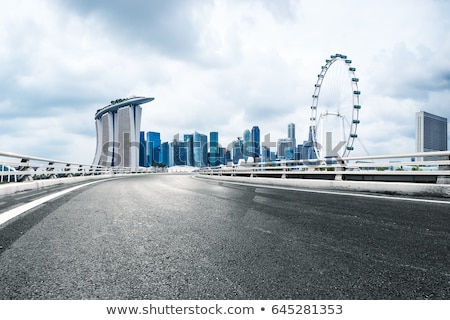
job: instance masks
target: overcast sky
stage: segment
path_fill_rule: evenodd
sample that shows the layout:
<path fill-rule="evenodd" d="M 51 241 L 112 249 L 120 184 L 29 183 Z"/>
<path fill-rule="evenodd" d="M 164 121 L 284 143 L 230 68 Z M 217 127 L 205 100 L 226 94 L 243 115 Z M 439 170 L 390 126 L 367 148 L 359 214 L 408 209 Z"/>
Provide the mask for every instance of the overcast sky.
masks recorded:
<path fill-rule="evenodd" d="M 360 80 L 361 102 L 359 137 L 370 154 L 415 152 L 415 113 L 421 109 L 450 119 L 450 0 L 380 0 L 376 1 L 274 0 L 259 1 L 243 0 L 218 1 L 198 0 L 163 1 L 133 0 L 67 1 L 1 0 L 0 14 L 0 150 L 62 160 L 92 163 L 96 142 L 94 112 L 113 100 L 134 95 L 154 97 L 154 101 L 143 105 L 142 131 L 159 131 L 163 141 L 171 140 L 175 134 L 218 131 L 220 143 L 225 146 L 252 126 L 259 125 L 262 137 L 270 132 L 272 140 L 287 137 L 287 124 L 295 123 L 298 143 L 307 138 L 312 98 L 317 75 L 331 54 L 342 53 L 350 58 Z M 366 153 L 357 143 L 354 155 Z"/>

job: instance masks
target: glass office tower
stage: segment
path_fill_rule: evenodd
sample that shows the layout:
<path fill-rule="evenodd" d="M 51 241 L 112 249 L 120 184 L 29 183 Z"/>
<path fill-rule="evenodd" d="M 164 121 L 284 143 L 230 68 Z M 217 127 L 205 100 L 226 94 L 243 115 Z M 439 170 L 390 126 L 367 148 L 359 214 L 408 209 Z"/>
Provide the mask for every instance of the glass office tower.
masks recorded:
<path fill-rule="evenodd" d="M 241 140 L 242 146 L 242 155 L 245 160 L 247 160 L 247 158 L 252 156 L 252 142 L 251 131 L 247 129 L 243 132 L 243 140 Z"/>
<path fill-rule="evenodd" d="M 260 130 L 258 126 L 253 126 L 253 127 L 251 131 L 252 152 L 252 155 L 255 159 L 260 156 L 261 152 L 260 145 Z"/>
<path fill-rule="evenodd" d="M 231 149 L 232 154 L 230 156 L 234 164 L 238 164 L 239 160 L 241 159 L 245 159 L 245 157 L 243 154 L 244 147 L 245 143 L 240 139 L 238 138 L 237 140 L 233 141 L 232 146 L 232 151 Z"/>
<path fill-rule="evenodd" d="M 146 149 L 147 153 L 147 160 L 148 166 L 153 166 L 159 163 L 161 163 L 161 144 L 160 133 L 158 132 L 147 132 L 147 145 Z"/>
<path fill-rule="evenodd" d="M 208 162 L 207 151 L 207 136 L 203 134 L 196 132 L 194 132 L 193 137 L 193 144 L 194 166 L 197 167 L 203 167 L 207 166 Z"/>
<path fill-rule="evenodd" d="M 218 136 L 218 132 L 210 132 L 210 136 L 209 155 L 209 162 L 210 166 L 217 166 L 221 164 L 220 157 L 219 140 Z"/>
<path fill-rule="evenodd" d="M 295 147 L 296 145 L 295 129 L 295 125 L 294 123 L 290 123 L 289 125 L 288 123 L 288 138 L 291 139 L 292 143 L 292 146 L 290 147 Z"/>
<path fill-rule="evenodd" d="M 141 130 L 140 135 L 139 156 L 139 166 L 142 167 L 146 167 L 148 166 L 146 154 L 147 154 L 146 149 L 147 146 L 145 136 L 145 132 Z"/>
<path fill-rule="evenodd" d="M 422 111 L 416 113 L 416 152 L 442 151 L 446 151 L 448 149 L 447 122 L 447 118 L 442 117 L 435 115 Z"/>

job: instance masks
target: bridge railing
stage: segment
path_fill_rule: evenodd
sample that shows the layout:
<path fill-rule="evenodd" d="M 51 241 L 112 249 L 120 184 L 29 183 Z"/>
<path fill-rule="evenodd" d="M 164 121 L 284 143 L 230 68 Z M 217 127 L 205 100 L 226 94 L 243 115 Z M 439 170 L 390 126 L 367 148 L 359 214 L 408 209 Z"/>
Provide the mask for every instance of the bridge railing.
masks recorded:
<path fill-rule="evenodd" d="M 410 153 L 388 155 L 360 156 L 340 158 L 334 158 L 302 160 L 287 160 L 268 162 L 255 162 L 213 167 L 202 168 L 199 174 L 226 176 L 266 177 L 289 178 L 320 179 L 335 180 L 380 181 L 438 183 L 450 183 L 450 151 Z"/>
<path fill-rule="evenodd" d="M 78 176 L 99 175 L 127 174 L 152 172 L 152 168 L 134 168 L 112 167 L 63 161 L 6 152 L 0 152 L 0 183 L 13 182 L 20 182 L 37 180 Z"/>

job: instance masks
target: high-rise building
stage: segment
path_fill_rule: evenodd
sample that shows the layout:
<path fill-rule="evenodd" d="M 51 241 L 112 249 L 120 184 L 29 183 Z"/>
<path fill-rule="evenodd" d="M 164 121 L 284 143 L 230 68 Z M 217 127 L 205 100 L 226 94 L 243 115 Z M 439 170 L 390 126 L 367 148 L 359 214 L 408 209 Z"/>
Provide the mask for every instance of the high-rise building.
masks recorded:
<path fill-rule="evenodd" d="M 193 137 L 193 144 L 194 166 L 197 167 L 203 167 L 207 166 L 208 162 L 207 151 L 207 136 L 203 134 L 196 132 L 194 132 Z"/>
<path fill-rule="evenodd" d="M 227 149 L 222 147 L 219 147 L 219 164 L 223 164 L 223 165 L 227 164 L 227 160 L 226 157 L 227 153 Z"/>
<path fill-rule="evenodd" d="M 177 134 L 174 138 L 171 145 L 172 153 L 171 159 L 173 159 L 171 166 L 172 165 L 176 166 L 187 165 L 187 155 L 186 144 L 184 141 L 180 141 L 179 139 L 179 135 Z"/>
<path fill-rule="evenodd" d="M 242 155 L 244 159 L 247 160 L 247 158 L 253 156 L 252 151 L 252 140 L 251 131 L 247 129 L 243 132 L 243 140 L 239 140 L 239 141 L 242 145 L 242 149 L 240 155 L 241 157 Z"/>
<path fill-rule="evenodd" d="M 255 159 L 260 156 L 261 152 L 260 145 L 260 130 L 258 126 L 253 126 L 252 130 L 251 131 L 251 137 L 252 151 L 252 155 Z"/>
<path fill-rule="evenodd" d="M 142 131 L 140 133 L 140 137 L 139 156 L 139 166 L 142 167 L 148 167 L 148 160 L 146 156 L 147 153 L 146 150 L 147 145 L 145 137 L 145 133 L 146 132 Z"/>
<path fill-rule="evenodd" d="M 146 148 L 147 154 L 146 154 L 148 166 L 154 166 L 160 163 L 161 163 L 161 142 L 160 133 L 158 132 L 147 132 L 147 142 L 146 140 L 147 145 Z"/>
<path fill-rule="evenodd" d="M 170 165 L 170 149 L 168 141 L 161 144 L 160 158 L 161 158 L 160 164 L 161 162 L 164 166 L 169 167 Z"/>
<path fill-rule="evenodd" d="M 435 115 L 422 111 L 416 113 L 416 152 L 444 151 L 448 150 L 447 122 L 447 118 L 442 117 Z"/>
<path fill-rule="evenodd" d="M 95 114 L 97 141 L 96 153 L 92 164 L 97 165 L 127 167 L 135 168 L 139 166 L 140 136 L 140 126 L 142 109 L 140 105 L 154 100 L 154 98 L 138 97 L 131 97 L 133 98 L 119 99 L 113 101 L 105 107 L 98 110 Z"/>
<path fill-rule="evenodd" d="M 277 151 L 278 159 L 283 160 L 281 159 L 290 160 L 294 160 L 294 146 L 293 142 L 291 138 L 281 138 L 283 139 L 278 139 L 277 144 Z"/>
<path fill-rule="evenodd" d="M 194 161 L 193 136 L 192 134 L 186 134 L 184 135 L 184 139 L 186 154 L 186 165 L 189 166 L 194 166 Z"/>
<path fill-rule="evenodd" d="M 294 160 L 295 158 L 296 143 L 295 132 L 295 124 L 291 123 L 289 124 L 288 125 L 288 138 L 286 138 L 278 139 L 277 146 L 277 153 L 278 159 Z"/>
<path fill-rule="evenodd" d="M 210 132 L 209 156 L 209 164 L 212 166 L 217 166 L 221 164 L 220 155 L 219 141 L 218 136 L 218 132 Z"/>
<path fill-rule="evenodd" d="M 270 147 L 265 146 L 263 145 L 261 149 L 261 162 L 269 162 L 271 161 L 270 156 Z"/>
<path fill-rule="evenodd" d="M 289 125 L 288 123 L 288 138 L 291 139 L 292 143 L 292 147 L 295 147 L 296 145 L 295 129 L 295 125 L 294 123 L 290 123 Z"/>
<path fill-rule="evenodd" d="M 302 159 L 306 160 L 317 159 L 317 155 L 314 144 L 313 137 L 315 131 L 315 127 L 310 125 L 309 129 L 308 140 L 303 142 L 302 155 Z"/>
<path fill-rule="evenodd" d="M 245 159 L 243 155 L 243 151 L 244 147 L 243 140 L 242 142 L 241 138 L 236 139 L 238 140 L 233 141 L 231 151 L 230 157 L 232 160 L 234 164 L 238 164 L 239 160 L 241 159 Z"/>

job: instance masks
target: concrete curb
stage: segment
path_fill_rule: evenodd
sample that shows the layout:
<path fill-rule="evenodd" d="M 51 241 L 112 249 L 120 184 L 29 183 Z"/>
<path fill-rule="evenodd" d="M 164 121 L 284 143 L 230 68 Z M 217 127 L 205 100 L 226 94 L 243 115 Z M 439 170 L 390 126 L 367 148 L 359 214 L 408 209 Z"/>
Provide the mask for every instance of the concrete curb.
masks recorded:
<path fill-rule="evenodd" d="M 106 174 L 108 175 L 85 176 L 60 178 L 43 180 L 38 180 L 30 182 L 25 182 L 9 183 L 0 185 L 0 196 L 24 191 L 41 189 L 49 186 L 61 184 L 69 184 L 92 180 L 107 179 L 120 176 L 120 175 Z"/>
<path fill-rule="evenodd" d="M 294 187 L 306 189 L 319 189 L 334 190 L 349 191 L 368 192 L 388 194 L 416 196 L 429 196 L 450 198 L 450 185 L 446 184 L 407 183 L 383 182 L 338 181 L 330 180 L 296 179 L 270 178 L 254 177 L 241 177 L 219 176 L 197 175 L 197 177 L 213 180 L 248 183 L 275 186 Z"/>

